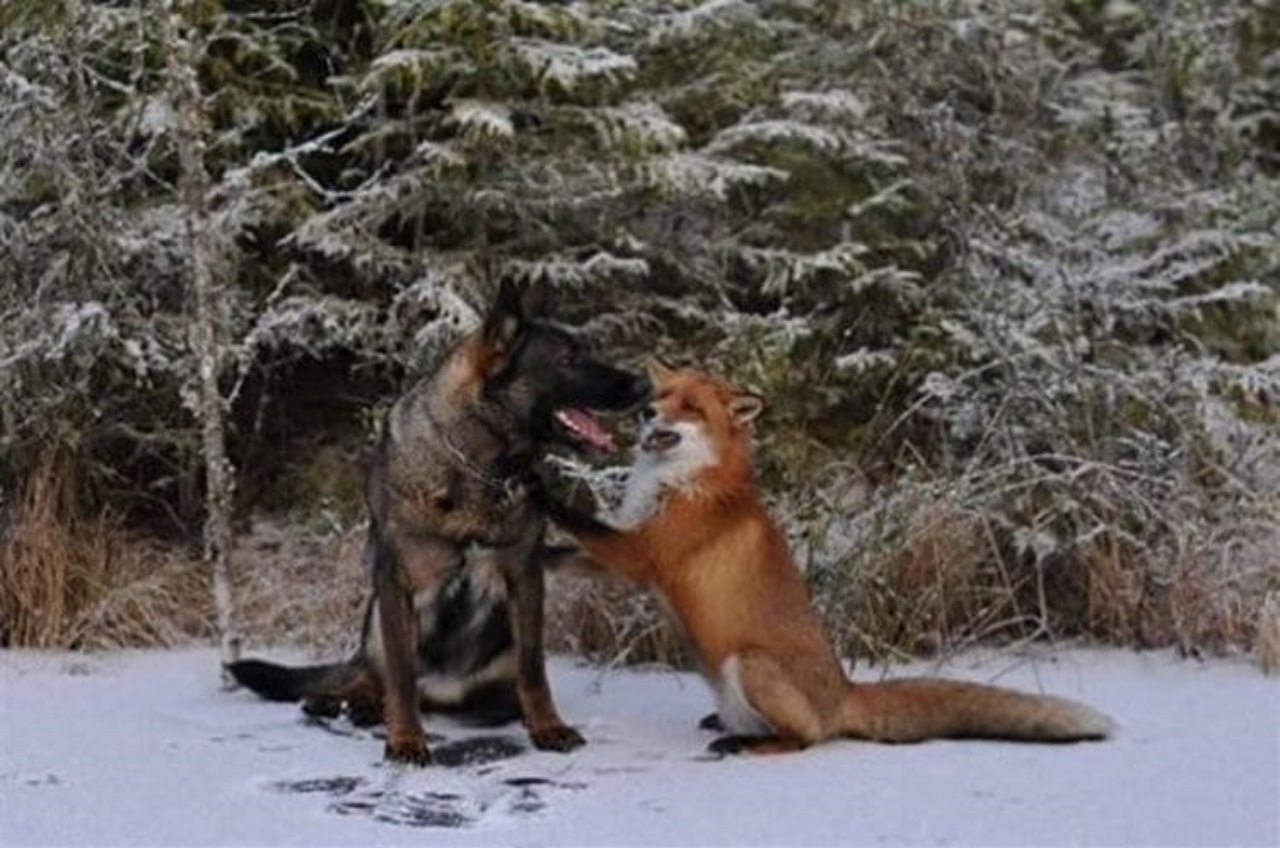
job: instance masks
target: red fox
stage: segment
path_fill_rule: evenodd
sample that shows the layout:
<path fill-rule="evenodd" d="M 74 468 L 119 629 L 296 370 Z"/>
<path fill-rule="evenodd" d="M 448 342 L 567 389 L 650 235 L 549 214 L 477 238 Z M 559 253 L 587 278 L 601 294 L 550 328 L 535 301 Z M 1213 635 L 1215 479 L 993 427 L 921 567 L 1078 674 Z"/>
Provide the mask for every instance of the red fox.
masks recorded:
<path fill-rule="evenodd" d="M 761 396 L 739 390 L 704 372 L 651 365 L 654 395 L 647 407 L 629 483 L 614 527 L 559 504 L 548 504 L 552 516 L 598 566 L 656 589 L 680 622 L 704 674 L 716 694 L 720 723 L 732 734 L 712 742 L 713 753 L 784 753 L 840 736 L 895 743 L 969 737 L 1049 742 L 1103 739 L 1112 731 L 1112 720 L 1087 706 L 1058 697 L 1028 694 L 975 683 L 918 678 L 865 685 L 848 680 L 818 618 L 779 527 L 766 512 L 753 478 L 750 423 L 764 409 Z"/>

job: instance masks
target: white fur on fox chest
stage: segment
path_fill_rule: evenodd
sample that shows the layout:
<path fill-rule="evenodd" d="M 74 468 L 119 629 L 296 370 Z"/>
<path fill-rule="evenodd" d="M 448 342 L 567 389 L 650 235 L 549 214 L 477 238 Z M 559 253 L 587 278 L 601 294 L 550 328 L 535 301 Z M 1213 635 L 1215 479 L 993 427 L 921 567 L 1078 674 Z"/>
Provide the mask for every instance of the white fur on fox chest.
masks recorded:
<path fill-rule="evenodd" d="M 717 703 L 717 710 L 721 723 L 727 731 L 735 734 L 756 736 L 769 734 L 772 730 L 768 724 L 751 705 L 742 686 L 741 679 L 739 657 L 735 654 L 729 656 L 722 664 L 717 677 L 712 681 Z"/>
<path fill-rule="evenodd" d="M 669 489 L 679 489 L 691 485 L 699 471 L 715 462 L 717 458 L 712 444 L 697 425 L 689 422 L 677 422 L 666 426 L 680 434 L 681 440 L 675 447 L 663 453 L 638 452 L 631 468 L 622 503 L 612 515 L 612 522 L 621 529 L 633 528 L 650 518 L 657 510 L 664 492 Z"/>
<path fill-rule="evenodd" d="M 672 489 L 684 489 L 694 485 L 698 472 L 717 461 L 715 449 L 698 425 L 688 422 L 677 422 L 665 426 L 680 433 L 681 440 L 675 447 L 663 453 L 639 452 L 633 464 L 622 503 L 612 516 L 613 523 L 623 529 L 633 528 L 647 520 L 657 511 L 664 493 Z M 717 711 L 723 725 L 729 732 L 745 735 L 765 735 L 771 732 L 770 727 L 750 704 L 742 687 L 738 656 L 732 654 L 724 662 L 716 675 L 710 679 L 717 702 Z M 679 624 L 679 618 L 672 613 L 671 618 Z"/>

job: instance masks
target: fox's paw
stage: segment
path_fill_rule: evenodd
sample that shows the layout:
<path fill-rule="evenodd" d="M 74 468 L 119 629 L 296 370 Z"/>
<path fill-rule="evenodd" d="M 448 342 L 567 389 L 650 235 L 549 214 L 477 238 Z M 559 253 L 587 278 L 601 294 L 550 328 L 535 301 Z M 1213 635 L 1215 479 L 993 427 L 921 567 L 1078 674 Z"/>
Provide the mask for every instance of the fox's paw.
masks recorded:
<path fill-rule="evenodd" d="M 707 748 L 708 752 L 719 756 L 736 755 L 751 751 L 759 740 L 755 737 L 740 735 L 730 735 L 717 738 L 710 743 Z"/>
<path fill-rule="evenodd" d="M 707 750 L 711 753 L 719 756 L 745 754 L 778 754 L 789 753 L 804 750 L 808 743 L 798 739 L 767 736 L 730 735 L 721 737 L 710 743 Z"/>
<path fill-rule="evenodd" d="M 430 765 L 432 760 L 425 737 L 421 736 L 397 738 L 388 737 L 384 750 L 384 758 L 389 762 L 406 764 L 420 767 Z"/>
<path fill-rule="evenodd" d="M 698 722 L 698 728 L 702 730 L 723 733 L 727 729 L 723 723 L 718 713 L 713 712 L 706 715 Z"/>
<path fill-rule="evenodd" d="M 530 737 L 534 746 L 539 749 L 566 753 L 585 745 L 585 740 L 580 733 L 571 727 L 563 725 L 558 725 L 530 732 Z"/>

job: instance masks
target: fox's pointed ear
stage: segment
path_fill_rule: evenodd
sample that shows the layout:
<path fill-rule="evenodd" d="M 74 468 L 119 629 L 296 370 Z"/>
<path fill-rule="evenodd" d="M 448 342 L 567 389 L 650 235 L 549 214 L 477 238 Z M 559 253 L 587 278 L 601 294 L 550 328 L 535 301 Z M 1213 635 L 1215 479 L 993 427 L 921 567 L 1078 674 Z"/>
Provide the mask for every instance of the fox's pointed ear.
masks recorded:
<path fill-rule="evenodd" d="M 651 382 L 655 384 L 666 381 L 675 375 L 677 369 L 667 363 L 658 357 L 651 357 L 646 364 L 646 368 Z"/>
<path fill-rule="evenodd" d="M 749 392 L 738 392 L 731 397 L 728 404 L 728 410 L 734 422 L 740 426 L 748 424 L 756 418 L 763 412 L 765 404 L 764 399 L 761 395 Z"/>
<path fill-rule="evenodd" d="M 506 352 L 513 348 L 525 328 L 526 320 L 522 304 L 522 294 L 518 286 L 509 278 L 503 278 L 500 284 L 498 294 L 484 322 L 483 329 L 484 338 L 496 352 Z"/>

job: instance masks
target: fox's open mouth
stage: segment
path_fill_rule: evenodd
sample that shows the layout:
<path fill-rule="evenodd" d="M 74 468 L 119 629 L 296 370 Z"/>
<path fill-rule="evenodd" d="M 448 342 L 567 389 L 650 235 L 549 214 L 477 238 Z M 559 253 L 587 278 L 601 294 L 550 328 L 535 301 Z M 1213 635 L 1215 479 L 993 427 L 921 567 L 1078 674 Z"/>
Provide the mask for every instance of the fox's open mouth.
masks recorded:
<path fill-rule="evenodd" d="M 681 435 L 675 430 L 654 426 L 642 437 L 641 446 L 645 452 L 654 453 L 660 453 L 670 450 L 680 443 Z"/>
<path fill-rule="evenodd" d="M 553 417 L 563 433 L 572 443 L 586 445 L 602 452 L 609 453 L 615 451 L 615 444 L 612 436 L 600 424 L 592 413 L 583 408 L 571 407 L 554 410 Z"/>

